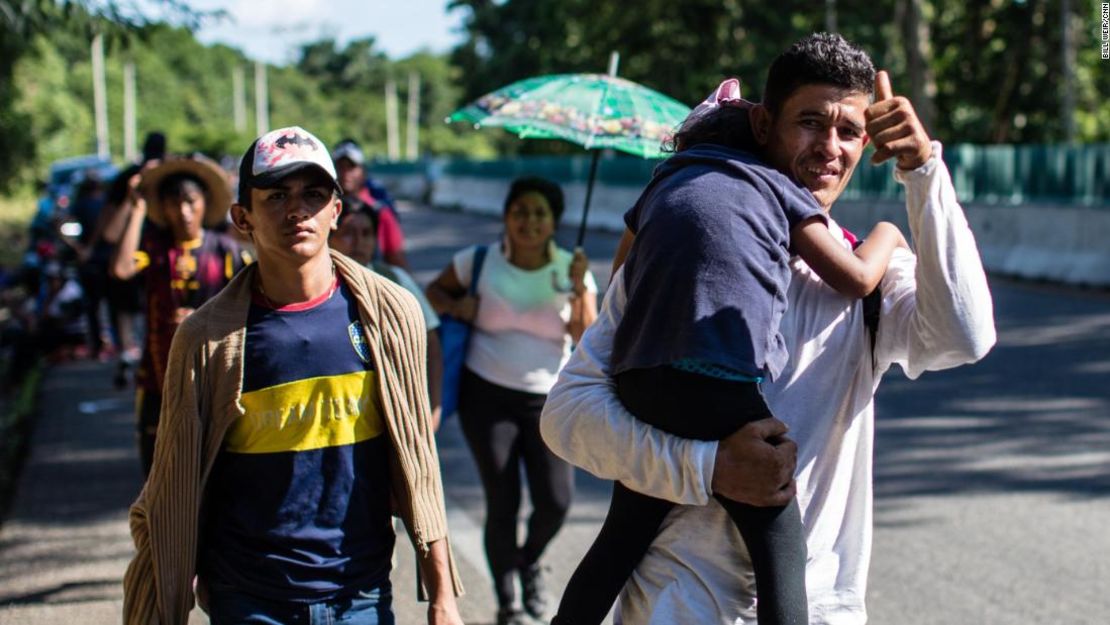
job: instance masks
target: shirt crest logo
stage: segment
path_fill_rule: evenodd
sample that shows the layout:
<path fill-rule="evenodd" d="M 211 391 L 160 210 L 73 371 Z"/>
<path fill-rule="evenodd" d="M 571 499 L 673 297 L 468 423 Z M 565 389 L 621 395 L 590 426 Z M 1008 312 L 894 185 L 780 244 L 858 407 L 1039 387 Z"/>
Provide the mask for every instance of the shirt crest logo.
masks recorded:
<path fill-rule="evenodd" d="M 348 333 L 353 349 L 362 361 L 367 364 L 371 364 L 371 356 L 368 344 L 364 336 L 359 321 L 354 321 L 348 327 Z"/>

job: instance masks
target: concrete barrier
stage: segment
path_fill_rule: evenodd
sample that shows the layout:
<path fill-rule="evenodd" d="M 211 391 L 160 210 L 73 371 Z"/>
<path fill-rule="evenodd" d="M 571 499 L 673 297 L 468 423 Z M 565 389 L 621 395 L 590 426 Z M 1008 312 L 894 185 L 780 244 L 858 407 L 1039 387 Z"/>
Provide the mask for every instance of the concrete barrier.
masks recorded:
<path fill-rule="evenodd" d="M 1080 286 L 1110 287 L 1110 211 L 1105 208 L 1043 204 L 1024 204 L 1016 205 L 975 203 L 964 205 L 964 210 L 979 247 L 984 266 L 992 273 Z M 908 233 L 908 221 L 903 203 L 889 200 L 881 201 L 840 201 L 833 209 L 833 217 L 846 228 L 863 235 L 878 221 L 891 221 Z"/>
<path fill-rule="evenodd" d="M 970 203 L 964 205 L 968 221 L 976 237 L 985 266 L 990 272 L 1024 278 L 1103 288 L 1110 287 L 1110 208 L 1098 206 L 1075 206 L 1043 203 L 1009 204 Z M 480 214 L 499 215 L 509 180 L 482 176 L 458 176 L 442 175 L 434 178 L 416 172 L 377 177 L 399 196 L 426 200 L 437 206 L 451 207 Z M 894 200 L 842 200 L 833 208 L 833 216 L 844 226 L 862 235 L 878 220 L 891 221 L 908 233 L 908 225 L 904 204 Z M 589 220 L 591 228 L 620 232 L 624 229 L 622 215 L 638 199 L 642 186 L 603 184 L 595 185 Z M 585 184 L 580 181 L 563 184 L 566 200 L 565 224 L 578 223 L 585 195 Z"/>

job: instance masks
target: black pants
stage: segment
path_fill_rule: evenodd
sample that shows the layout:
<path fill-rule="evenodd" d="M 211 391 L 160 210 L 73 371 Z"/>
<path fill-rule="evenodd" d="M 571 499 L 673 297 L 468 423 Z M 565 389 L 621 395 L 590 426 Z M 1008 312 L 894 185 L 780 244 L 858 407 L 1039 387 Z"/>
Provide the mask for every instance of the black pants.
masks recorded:
<path fill-rule="evenodd" d="M 80 276 L 84 299 L 85 313 L 90 348 L 93 358 L 98 357 L 101 351 L 105 346 L 102 340 L 103 334 L 100 312 L 101 304 L 106 298 L 108 275 L 108 267 L 95 263 L 89 263 L 81 267 Z"/>
<path fill-rule="evenodd" d="M 691 439 L 719 441 L 749 422 L 772 416 L 756 384 L 721 380 L 665 367 L 632 370 L 616 376 L 618 394 L 623 404 L 639 419 L 672 434 Z M 619 593 L 650 546 L 673 503 L 637 493 L 616 482 L 608 514 L 599 535 L 567 584 L 554 625 L 596 625 L 604 619 Z M 750 552 L 757 589 L 757 608 L 759 625 L 804 625 L 808 622 L 805 583 L 806 550 L 804 533 L 796 500 L 784 507 L 756 507 L 717 497 L 736 525 Z"/>
<path fill-rule="evenodd" d="M 485 548 L 499 607 L 511 606 L 515 599 L 514 577 L 518 569 L 535 563 L 563 524 L 573 495 L 573 468 L 550 451 L 542 440 L 539 429 L 539 419 L 546 396 L 508 389 L 487 381 L 468 370 L 464 370 L 460 385 L 459 412 L 460 424 L 478 467 L 486 497 Z M 518 545 L 517 532 L 522 493 L 521 464 L 527 477 L 533 511 L 527 522 L 527 534 L 522 545 Z"/>

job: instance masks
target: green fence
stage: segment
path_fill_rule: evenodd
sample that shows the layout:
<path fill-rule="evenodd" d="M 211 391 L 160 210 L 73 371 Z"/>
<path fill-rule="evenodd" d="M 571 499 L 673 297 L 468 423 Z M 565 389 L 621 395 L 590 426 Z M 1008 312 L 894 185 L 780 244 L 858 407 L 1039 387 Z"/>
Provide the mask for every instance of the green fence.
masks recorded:
<path fill-rule="evenodd" d="M 951 173 L 956 190 L 962 202 L 1013 204 L 1039 202 L 1110 208 L 1110 144 L 1076 146 L 1056 145 L 957 145 L 944 147 L 944 159 Z M 532 156 L 493 160 L 473 160 L 458 158 L 433 159 L 417 162 L 373 164 L 370 171 L 382 175 L 426 175 L 431 177 L 450 176 L 509 179 L 526 174 L 542 175 L 564 184 L 585 181 L 588 177 L 590 157 L 584 155 L 571 157 Z M 869 164 L 870 150 L 864 156 L 843 196 L 848 199 L 893 199 L 901 197 L 901 188 L 892 177 L 892 161 L 876 167 Z M 657 162 L 619 155 L 601 160 L 598 173 L 599 183 L 618 185 L 644 186 Z"/>

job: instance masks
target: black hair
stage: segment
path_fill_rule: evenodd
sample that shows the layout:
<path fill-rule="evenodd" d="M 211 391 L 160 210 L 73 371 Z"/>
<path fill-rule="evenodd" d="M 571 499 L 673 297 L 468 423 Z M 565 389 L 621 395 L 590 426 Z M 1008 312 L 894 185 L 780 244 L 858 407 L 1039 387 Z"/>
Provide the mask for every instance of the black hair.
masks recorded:
<path fill-rule="evenodd" d="M 784 103 L 795 90 L 808 84 L 825 84 L 851 91 L 872 94 L 876 70 L 870 58 L 861 48 L 850 43 L 840 35 L 822 32 L 812 34 L 796 42 L 772 62 L 763 94 L 763 105 L 773 114 L 777 114 Z"/>
<path fill-rule="evenodd" d="M 663 152 L 681 152 L 700 144 L 714 144 L 750 152 L 757 152 L 761 149 L 754 137 L 747 108 L 727 106 L 719 106 L 701 114 L 688 116 L 682 123 L 671 139 L 664 141 Z"/>
<path fill-rule="evenodd" d="M 521 196 L 530 192 L 537 192 L 546 199 L 552 212 L 555 224 L 558 225 L 564 210 L 564 198 L 561 186 L 547 179 L 535 176 L 524 176 L 516 179 L 512 182 L 504 203 L 503 216 L 507 215 L 512 204 Z"/>
<path fill-rule="evenodd" d="M 346 194 L 340 197 L 343 207 L 337 220 L 337 227 L 341 226 L 347 218 L 356 214 L 364 214 L 369 218 L 373 232 L 377 235 L 379 223 L 379 217 L 377 211 L 353 194 Z"/>
<path fill-rule="evenodd" d="M 208 190 L 205 184 L 197 177 L 191 173 L 183 172 L 179 172 L 168 175 L 158 183 L 157 196 L 160 200 L 172 197 L 179 197 L 187 193 L 194 192 L 199 192 L 207 198 L 208 194 Z"/>

